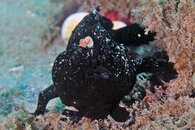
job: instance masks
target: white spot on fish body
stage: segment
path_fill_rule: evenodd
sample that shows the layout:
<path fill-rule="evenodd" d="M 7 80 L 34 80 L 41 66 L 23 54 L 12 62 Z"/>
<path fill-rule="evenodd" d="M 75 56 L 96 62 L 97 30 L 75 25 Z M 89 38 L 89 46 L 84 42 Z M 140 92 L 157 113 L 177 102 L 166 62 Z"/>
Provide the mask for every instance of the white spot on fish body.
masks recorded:
<path fill-rule="evenodd" d="M 122 59 L 125 60 L 124 56 L 121 56 Z"/>
<path fill-rule="evenodd" d="M 110 42 L 110 38 L 109 40 L 106 36 L 106 42 Z"/>
<path fill-rule="evenodd" d="M 120 48 L 117 44 L 116 49 L 119 49 L 120 51 Z"/>

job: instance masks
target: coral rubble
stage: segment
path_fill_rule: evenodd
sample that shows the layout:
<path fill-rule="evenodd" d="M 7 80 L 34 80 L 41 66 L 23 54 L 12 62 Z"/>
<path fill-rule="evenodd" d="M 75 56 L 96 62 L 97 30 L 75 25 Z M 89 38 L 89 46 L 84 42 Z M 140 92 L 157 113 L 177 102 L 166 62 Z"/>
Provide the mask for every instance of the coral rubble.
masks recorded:
<path fill-rule="evenodd" d="M 184 95 L 189 93 L 193 90 L 192 83 L 192 76 L 195 71 L 194 68 L 195 38 L 195 4 L 192 0 L 172 1 L 166 1 L 162 2 L 149 0 L 151 1 L 142 1 L 143 6 L 134 10 L 134 15 L 139 22 L 148 27 L 148 30 L 153 30 L 157 32 L 156 40 L 155 45 L 157 45 L 161 48 L 165 49 L 168 53 L 170 60 L 175 63 L 175 67 L 179 74 L 177 80 L 176 80 L 170 84 L 167 90 L 167 94 L 171 95 L 178 94 Z"/>

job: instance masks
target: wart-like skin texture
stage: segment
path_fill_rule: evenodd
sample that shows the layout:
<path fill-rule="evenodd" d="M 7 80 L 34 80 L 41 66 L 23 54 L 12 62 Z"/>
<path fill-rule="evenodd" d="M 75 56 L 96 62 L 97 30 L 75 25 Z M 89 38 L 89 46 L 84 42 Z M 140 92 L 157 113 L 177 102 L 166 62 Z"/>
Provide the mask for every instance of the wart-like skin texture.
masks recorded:
<path fill-rule="evenodd" d="M 160 71 L 165 74 L 168 72 L 173 72 L 173 74 L 169 77 L 168 81 L 174 77 L 175 72 L 172 67 L 172 63 L 168 63 L 167 61 L 158 61 L 157 59 L 148 57 L 144 59 L 135 59 L 131 54 L 128 48 L 122 44 L 116 43 L 112 35 L 109 34 L 113 31 L 108 30 L 112 27 L 109 27 L 106 31 L 106 24 L 101 24 L 107 21 L 104 21 L 103 17 L 98 14 L 98 8 L 94 10 L 79 23 L 72 33 L 66 51 L 59 54 L 54 63 L 52 71 L 53 84 L 45 90 L 40 93 L 37 108 L 34 115 L 44 114 L 46 106 L 48 101 L 56 97 L 60 97 L 63 103 L 68 106 L 74 106 L 79 112 L 72 112 L 65 109 L 64 113 L 71 117 L 72 120 L 77 121 L 83 117 L 87 117 L 93 119 L 101 119 L 106 118 L 109 114 L 117 121 L 122 122 L 126 121 L 129 117 L 129 113 L 125 109 L 118 106 L 121 99 L 131 91 L 133 86 L 135 83 L 136 75 L 141 72 L 146 71 L 151 72 L 155 74 L 160 75 Z M 93 47 L 89 48 L 89 47 L 84 48 L 79 45 L 79 41 L 89 35 L 94 41 Z M 136 43 L 136 40 L 133 42 Z"/>

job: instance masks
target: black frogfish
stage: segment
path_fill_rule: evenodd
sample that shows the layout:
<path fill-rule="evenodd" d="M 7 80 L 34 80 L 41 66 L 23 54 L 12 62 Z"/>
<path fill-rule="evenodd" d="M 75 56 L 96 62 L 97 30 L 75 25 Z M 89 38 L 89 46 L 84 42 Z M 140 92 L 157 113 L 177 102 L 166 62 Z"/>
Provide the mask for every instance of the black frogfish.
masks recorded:
<path fill-rule="evenodd" d="M 131 31 L 131 25 L 119 30 L 112 30 L 112 23 L 104 17 L 99 15 L 99 7 L 97 7 L 79 23 L 73 31 L 66 50 L 58 55 L 54 63 L 52 71 L 53 84 L 39 94 L 38 105 L 34 115 L 44 114 L 48 101 L 54 98 L 59 97 L 64 105 L 76 107 L 77 111 L 64 110 L 63 114 L 65 114 L 70 117 L 73 121 L 78 121 L 83 117 L 94 119 L 103 119 L 110 115 L 116 122 L 125 122 L 130 118 L 128 113 L 125 108 L 119 107 L 120 100 L 132 90 L 136 79 L 136 75 L 142 72 L 149 72 L 156 76 L 160 76 L 166 82 L 176 77 L 176 72 L 173 68 L 173 63 L 171 63 L 166 60 L 159 60 L 158 58 L 152 57 L 138 58 L 133 55 L 127 45 L 128 44 L 135 44 L 140 42 L 140 39 L 129 36 L 134 32 Z M 155 34 L 151 34 L 144 37 L 147 41 L 152 41 Z M 123 37 L 127 37 L 128 41 L 124 41 Z M 122 37 L 117 31 L 122 32 Z"/>

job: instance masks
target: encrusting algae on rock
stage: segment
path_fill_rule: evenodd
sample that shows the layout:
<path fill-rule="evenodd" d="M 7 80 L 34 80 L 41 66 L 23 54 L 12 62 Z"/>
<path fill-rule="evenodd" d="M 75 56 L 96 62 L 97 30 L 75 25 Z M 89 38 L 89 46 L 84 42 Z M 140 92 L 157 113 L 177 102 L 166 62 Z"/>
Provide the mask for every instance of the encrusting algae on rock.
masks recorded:
<path fill-rule="evenodd" d="M 194 104 L 194 91 L 195 87 L 193 86 L 195 65 L 194 63 L 195 57 L 194 58 L 195 46 L 195 27 L 194 29 L 195 21 L 195 3 L 193 0 L 171 1 L 142 1 L 142 5 L 133 11 L 135 17 L 139 23 L 141 23 L 149 29 L 147 30 L 153 30 L 157 32 L 155 44 L 161 48 L 165 49 L 169 55 L 170 61 L 175 62 L 174 68 L 177 70 L 178 74 L 177 78 L 166 85 L 168 86 L 165 92 L 166 96 L 170 99 L 164 99 L 165 104 L 162 104 L 163 109 L 157 105 L 159 102 L 154 102 L 149 106 L 149 110 L 141 110 L 141 112 L 137 112 L 136 121 L 134 125 L 136 129 L 138 128 L 142 129 L 161 128 L 170 128 L 177 129 L 179 128 L 184 129 L 191 128 L 195 128 L 194 122 L 195 116 L 194 109 L 194 105 L 189 105 L 190 103 Z M 153 115 L 151 109 L 155 109 L 161 111 L 155 115 L 153 119 L 149 118 Z M 176 110 L 179 112 L 174 115 L 170 115 L 171 111 Z M 174 108 L 167 107 L 167 105 L 172 105 L 175 104 Z M 184 111 L 177 110 L 179 109 L 184 109 Z M 147 119 L 147 123 L 143 121 Z M 164 122 L 167 121 L 167 124 Z M 183 104 L 181 105 L 181 101 Z"/>
<path fill-rule="evenodd" d="M 180 1 L 166 1 L 162 2 L 158 1 L 142 1 L 143 6 L 134 11 L 134 14 L 138 21 L 148 28 L 149 30 L 153 30 L 157 33 L 156 37 L 157 41 L 156 40 L 155 44 L 162 48 L 164 48 L 167 52 L 171 61 L 175 63 L 174 67 L 179 74 L 177 79 L 173 83 L 169 84 L 169 87 L 166 92 L 173 96 L 175 94 L 179 94 L 183 95 L 188 94 L 192 91 L 193 87 L 192 86 L 192 76 L 195 71 L 194 69 L 195 63 L 194 65 L 195 41 L 195 4 L 193 0 L 184 0 Z"/>

